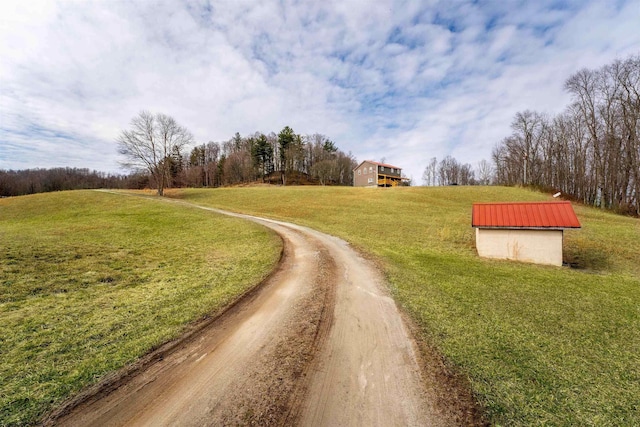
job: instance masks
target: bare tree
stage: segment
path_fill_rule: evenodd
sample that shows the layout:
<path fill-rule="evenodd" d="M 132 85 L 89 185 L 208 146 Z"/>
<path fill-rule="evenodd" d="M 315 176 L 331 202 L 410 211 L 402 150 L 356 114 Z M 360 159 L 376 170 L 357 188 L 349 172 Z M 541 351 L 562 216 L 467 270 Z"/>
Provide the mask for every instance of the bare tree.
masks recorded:
<path fill-rule="evenodd" d="M 476 185 L 475 174 L 471 165 L 467 163 L 459 165 L 457 182 L 459 185 Z"/>
<path fill-rule="evenodd" d="M 334 170 L 336 167 L 336 162 L 331 160 L 323 160 L 314 164 L 311 168 L 311 172 L 313 176 L 317 177 L 321 185 L 324 186 L 329 179 L 334 175 Z"/>
<path fill-rule="evenodd" d="M 511 125 L 513 132 L 511 141 L 517 146 L 516 150 L 520 151 L 521 160 L 523 165 L 522 170 L 523 184 L 526 185 L 530 183 L 538 184 L 539 167 L 540 155 L 539 151 L 542 134 L 544 127 L 544 119 L 542 115 L 536 112 L 526 111 L 517 113 L 515 118 Z"/>
<path fill-rule="evenodd" d="M 492 156 L 495 163 L 497 182 L 509 185 L 520 183 L 536 185 L 558 189 L 588 204 L 627 213 L 640 214 L 640 57 L 636 56 L 623 60 L 619 60 L 595 70 L 582 69 L 565 81 L 565 89 L 572 95 L 572 102 L 563 113 L 551 119 L 535 112 L 527 111 L 517 114 L 512 124 L 513 135 L 503 139 L 493 152 Z"/>
<path fill-rule="evenodd" d="M 438 168 L 438 178 L 440 186 L 453 185 L 458 185 L 458 181 L 460 173 L 460 165 L 456 159 L 451 156 L 447 156 L 442 160 L 440 162 Z"/>
<path fill-rule="evenodd" d="M 170 116 L 160 113 L 154 115 L 146 111 L 142 111 L 131 120 L 131 130 L 123 130 L 117 140 L 120 152 L 126 159 L 120 163 L 125 167 L 135 170 L 148 170 L 156 185 L 158 195 L 163 196 L 165 187 L 169 182 L 171 175 L 172 156 L 176 153 L 180 153 L 183 147 L 193 141 L 193 136 L 187 129 L 181 126 Z"/>
<path fill-rule="evenodd" d="M 477 171 L 478 179 L 478 185 L 488 185 L 492 184 L 494 175 L 494 169 L 490 162 L 484 159 L 478 163 Z"/>
<path fill-rule="evenodd" d="M 437 171 L 438 163 L 436 157 L 432 157 L 429 162 L 424 171 L 422 177 L 423 185 L 428 186 L 435 186 L 437 178 Z"/>

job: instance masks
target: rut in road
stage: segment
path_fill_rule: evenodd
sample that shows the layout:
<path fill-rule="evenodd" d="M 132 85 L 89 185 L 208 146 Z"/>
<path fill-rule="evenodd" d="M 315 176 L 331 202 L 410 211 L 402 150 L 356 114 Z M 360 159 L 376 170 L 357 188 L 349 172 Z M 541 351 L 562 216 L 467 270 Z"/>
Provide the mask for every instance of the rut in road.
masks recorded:
<path fill-rule="evenodd" d="M 342 240 L 302 226 L 206 208 L 202 208 L 258 222 L 276 231 L 283 239 L 285 248 L 280 267 L 259 289 L 244 298 L 209 325 L 158 356 L 148 358 L 140 367 L 86 393 L 51 416 L 45 423 L 76 426 L 103 425 L 123 426 L 142 425 L 307 425 L 418 426 L 447 424 L 426 396 L 416 347 L 377 269 Z"/>

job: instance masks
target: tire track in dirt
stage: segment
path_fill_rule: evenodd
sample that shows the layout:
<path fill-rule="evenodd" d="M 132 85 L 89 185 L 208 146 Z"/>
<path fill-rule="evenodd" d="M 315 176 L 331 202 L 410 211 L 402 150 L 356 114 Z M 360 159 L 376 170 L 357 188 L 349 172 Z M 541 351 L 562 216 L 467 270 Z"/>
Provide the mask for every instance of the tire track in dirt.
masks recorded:
<path fill-rule="evenodd" d="M 258 222 L 274 230 L 283 238 L 285 249 L 280 268 L 256 292 L 243 299 L 210 325 L 153 362 L 90 395 L 68 405 L 49 418 L 45 424 L 78 426 L 99 425 L 306 425 L 347 426 L 446 425 L 426 395 L 416 346 L 384 284 L 383 279 L 373 264 L 364 259 L 344 241 L 302 226 L 196 206 L 201 208 Z"/>

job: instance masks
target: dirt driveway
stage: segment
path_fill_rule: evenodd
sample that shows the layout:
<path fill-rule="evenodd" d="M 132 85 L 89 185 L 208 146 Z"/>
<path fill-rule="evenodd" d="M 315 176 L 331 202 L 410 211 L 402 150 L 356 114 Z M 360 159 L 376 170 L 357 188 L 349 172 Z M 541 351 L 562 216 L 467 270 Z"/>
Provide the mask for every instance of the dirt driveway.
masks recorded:
<path fill-rule="evenodd" d="M 135 369 L 130 369 L 82 396 L 48 418 L 47 424 L 78 426 L 111 425 L 115 426 L 206 425 L 421 426 L 448 424 L 427 396 L 417 348 L 376 268 L 340 239 L 297 225 L 242 215 L 232 214 L 264 225 L 276 231 L 286 244 L 279 269 L 260 287 L 212 322 L 168 349 L 161 349 L 148 357 Z"/>

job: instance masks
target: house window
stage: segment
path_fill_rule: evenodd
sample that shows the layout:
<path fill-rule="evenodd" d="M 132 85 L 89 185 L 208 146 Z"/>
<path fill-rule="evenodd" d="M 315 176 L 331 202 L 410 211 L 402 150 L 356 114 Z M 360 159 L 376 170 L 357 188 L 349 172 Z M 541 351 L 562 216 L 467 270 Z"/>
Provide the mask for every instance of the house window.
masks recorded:
<path fill-rule="evenodd" d="M 366 174 L 367 174 L 367 170 L 366 166 L 363 170 L 363 173 Z"/>
<path fill-rule="evenodd" d="M 373 173 L 373 169 L 371 165 L 369 168 L 369 172 L 372 173 Z"/>
<path fill-rule="evenodd" d="M 360 168 L 358 171 L 358 175 L 361 175 L 361 171 Z"/>
<path fill-rule="evenodd" d="M 384 171 L 384 166 L 381 166 L 380 169 L 382 171 Z"/>
<path fill-rule="evenodd" d="M 373 178 L 368 178 L 368 183 L 373 183 Z"/>
<path fill-rule="evenodd" d="M 395 171 L 395 169 L 393 168 L 391 168 L 391 173 L 394 173 Z"/>

